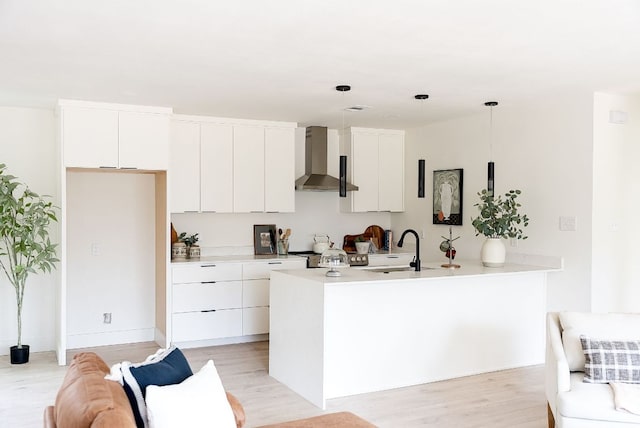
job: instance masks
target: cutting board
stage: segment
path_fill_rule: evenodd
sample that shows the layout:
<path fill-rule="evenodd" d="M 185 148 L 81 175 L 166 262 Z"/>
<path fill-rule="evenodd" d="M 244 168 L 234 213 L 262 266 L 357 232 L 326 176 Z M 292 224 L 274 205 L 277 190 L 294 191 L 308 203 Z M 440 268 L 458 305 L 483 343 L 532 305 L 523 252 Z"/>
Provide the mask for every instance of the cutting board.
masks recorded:
<path fill-rule="evenodd" d="M 367 227 L 364 233 L 366 234 L 370 234 L 374 243 L 378 249 L 382 249 L 384 242 L 384 230 L 382 227 L 375 225 Z"/>
<path fill-rule="evenodd" d="M 373 225 L 365 229 L 364 233 L 360 234 L 350 235 L 345 235 L 343 241 L 342 247 L 344 251 L 354 253 L 352 252 L 356 252 L 355 240 L 361 236 L 366 242 L 371 239 L 378 249 L 382 248 L 384 240 L 384 230 L 381 226 Z"/>

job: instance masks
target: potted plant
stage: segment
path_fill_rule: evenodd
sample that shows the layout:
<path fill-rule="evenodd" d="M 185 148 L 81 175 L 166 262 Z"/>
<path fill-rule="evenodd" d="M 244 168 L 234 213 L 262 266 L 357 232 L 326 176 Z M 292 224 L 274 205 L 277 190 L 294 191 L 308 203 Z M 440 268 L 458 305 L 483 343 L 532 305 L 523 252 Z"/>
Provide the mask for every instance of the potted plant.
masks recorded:
<path fill-rule="evenodd" d="M 510 190 L 504 194 L 504 200 L 500 194 L 496 197 L 489 194 L 484 188 L 478 195 L 481 201 L 476 204 L 480 212 L 479 216 L 472 220 L 472 224 L 476 231 L 476 236 L 482 234 L 487 238 L 482 248 L 481 257 L 483 265 L 489 267 L 502 267 L 505 261 L 506 251 L 502 239 L 512 238 L 517 239 L 527 239 L 523 232 L 523 228 L 527 227 L 529 222 L 528 216 L 517 211 L 522 205 L 515 200 L 521 194 L 521 190 Z"/>
<path fill-rule="evenodd" d="M 200 257 L 200 247 L 196 244 L 199 240 L 198 233 L 191 235 L 187 235 L 187 232 L 183 232 L 178 236 L 178 240 L 186 245 L 186 253 L 188 258 L 196 258 Z"/>
<path fill-rule="evenodd" d="M 56 257 L 56 244 L 52 244 L 49 237 L 49 224 L 57 220 L 52 202 L 46 200 L 30 190 L 25 184 L 18 181 L 16 177 L 6 173 L 6 164 L 0 164 L 0 267 L 15 290 L 17 309 L 17 345 L 10 347 L 11 364 L 21 364 L 29 361 L 29 345 L 22 345 L 22 314 L 25 288 L 29 274 L 39 272 L 50 272 L 55 266 L 55 262 L 59 261 Z"/>
<path fill-rule="evenodd" d="M 370 242 L 366 240 L 365 239 L 363 235 L 358 235 L 354 240 L 356 248 L 356 252 L 359 254 L 366 254 L 369 252 L 370 246 Z"/>

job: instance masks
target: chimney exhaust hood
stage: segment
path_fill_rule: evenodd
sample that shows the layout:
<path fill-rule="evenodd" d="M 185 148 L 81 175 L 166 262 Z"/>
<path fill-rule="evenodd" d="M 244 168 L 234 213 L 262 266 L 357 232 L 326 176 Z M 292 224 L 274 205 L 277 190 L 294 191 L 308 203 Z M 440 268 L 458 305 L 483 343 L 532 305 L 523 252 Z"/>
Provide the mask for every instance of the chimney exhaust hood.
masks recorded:
<path fill-rule="evenodd" d="M 327 151 L 328 147 L 327 140 L 327 127 L 316 126 L 306 127 L 305 150 L 305 174 L 296 180 L 295 185 L 296 190 L 313 191 L 339 191 L 339 179 L 327 174 Z M 359 187 L 347 182 L 347 191 L 357 191 Z"/>

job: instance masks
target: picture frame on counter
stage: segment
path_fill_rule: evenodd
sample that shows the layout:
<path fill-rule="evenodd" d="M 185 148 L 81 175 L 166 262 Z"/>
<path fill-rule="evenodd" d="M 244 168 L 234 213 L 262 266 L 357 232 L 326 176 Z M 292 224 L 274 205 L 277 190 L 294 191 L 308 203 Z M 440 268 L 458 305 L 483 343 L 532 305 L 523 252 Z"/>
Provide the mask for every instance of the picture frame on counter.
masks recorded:
<path fill-rule="evenodd" d="M 254 255 L 269 255 L 276 254 L 276 224 L 266 224 L 264 225 L 254 225 Z"/>
<path fill-rule="evenodd" d="M 462 225 L 463 205 L 463 200 L 462 196 L 463 188 L 463 169 L 450 169 L 446 170 L 435 170 L 433 173 L 433 224 Z"/>

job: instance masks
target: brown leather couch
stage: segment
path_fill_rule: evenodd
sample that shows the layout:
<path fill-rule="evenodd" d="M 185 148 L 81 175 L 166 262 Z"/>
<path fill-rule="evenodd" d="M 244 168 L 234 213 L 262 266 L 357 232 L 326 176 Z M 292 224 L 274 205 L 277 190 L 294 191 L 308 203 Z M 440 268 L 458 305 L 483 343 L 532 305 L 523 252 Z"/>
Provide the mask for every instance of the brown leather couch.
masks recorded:
<path fill-rule="evenodd" d="M 62 385 L 57 395 L 54 406 L 46 407 L 44 415 L 44 428 L 81 428 L 90 427 L 95 428 L 128 427 L 135 428 L 136 426 L 132 410 L 123 388 L 119 383 L 104 379 L 105 375 L 109 373 L 110 369 L 102 359 L 93 352 L 75 354 L 66 374 Z M 243 407 L 233 395 L 227 392 L 227 397 L 232 408 L 238 428 L 242 428 L 245 423 L 245 415 Z"/>

